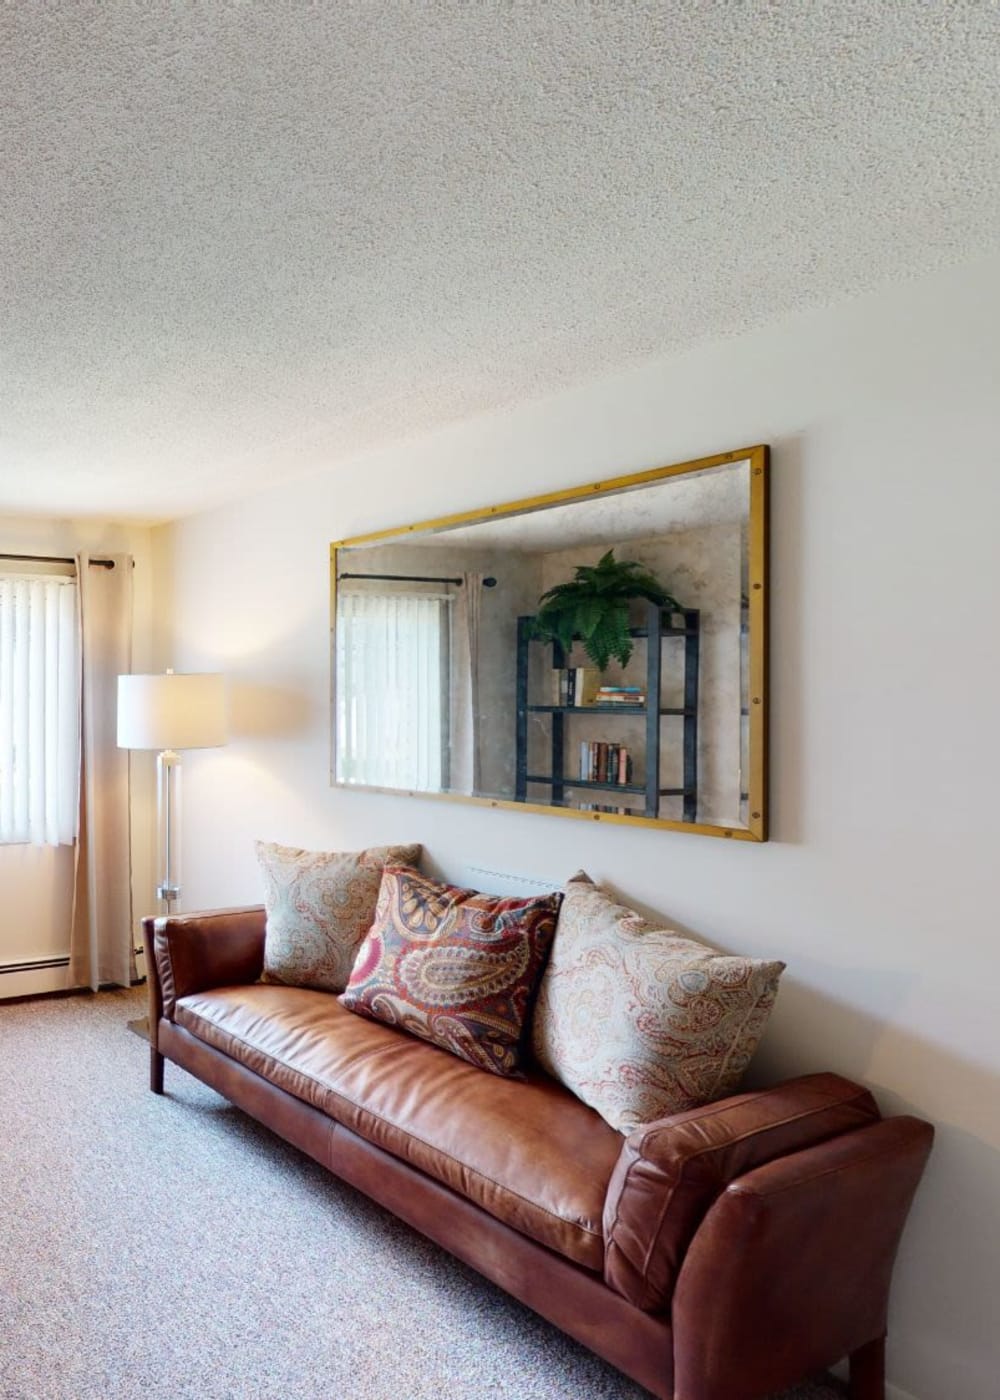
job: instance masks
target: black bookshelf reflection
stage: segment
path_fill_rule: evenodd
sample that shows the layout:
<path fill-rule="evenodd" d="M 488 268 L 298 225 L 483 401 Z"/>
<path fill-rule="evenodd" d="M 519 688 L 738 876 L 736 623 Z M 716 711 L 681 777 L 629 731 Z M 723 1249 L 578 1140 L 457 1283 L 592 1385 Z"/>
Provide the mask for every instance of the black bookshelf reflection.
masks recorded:
<path fill-rule="evenodd" d="M 646 625 L 630 629 L 630 636 L 646 643 L 643 685 L 601 685 L 586 668 L 570 668 L 561 645 L 533 639 L 533 617 L 518 618 L 517 657 L 516 800 L 530 802 L 529 787 L 547 789 L 546 805 L 659 817 L 662 798 L 681 798 L 684 821 L 697 821 L 697 731 L 700 630 L 698 609 L 673 611 L 648 603 Z M 641 739 L 626 746 L 609 739 L 582 742 L 575 750 L 570 728 L 578 717 L 636 717 L 643 721 Z M 549 718 L 550 773 L 528 773 L 528 720 L 530 715 Z M 544 646 L 551 658 L 552 695 L 546 700 L 528 700 L 531 648 Z M 643 798 L 641 805 L 598 807 L 566 795 L 580 790 Z M 661 754 L 667 747 L 681 750 L 682 783 L 677 786 L 660 786 Z M 662 695 L 666 650 L 670 673 L 681 678 L 684 704 L 678 707 L 658 703 Z M 676 732 L 665 729 L 663 721 L 680 720 Z"/>

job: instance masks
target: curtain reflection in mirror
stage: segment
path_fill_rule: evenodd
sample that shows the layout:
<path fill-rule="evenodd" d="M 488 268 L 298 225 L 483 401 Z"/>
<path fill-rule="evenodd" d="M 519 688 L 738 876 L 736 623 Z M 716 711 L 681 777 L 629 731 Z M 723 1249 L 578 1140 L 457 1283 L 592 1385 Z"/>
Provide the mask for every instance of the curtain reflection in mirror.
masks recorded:
<path fill-rule="evenodd" d="M 453 659 L 451 693 L 452 736 L 451 749 L 452 766 L 450 788 L 458 793 L 473 794 L 482 791 L 480 735 L 481 696 L 480 691 L 480 649 L 481 643 L 483 574 L 465 572 L 462 577 L 462 585 L 457 591 L 452 612 L 452 655 Z"/>
<path fill-rule="evenodd" d="M 384 787 L 439 791 L 446 785 L 449 746 L 447 701 L 449 602 L 447 597 L 390 593 L 367 594 L 351 590 L 340 593 L 337 618 L 337 745 L 339 781 Z"/>

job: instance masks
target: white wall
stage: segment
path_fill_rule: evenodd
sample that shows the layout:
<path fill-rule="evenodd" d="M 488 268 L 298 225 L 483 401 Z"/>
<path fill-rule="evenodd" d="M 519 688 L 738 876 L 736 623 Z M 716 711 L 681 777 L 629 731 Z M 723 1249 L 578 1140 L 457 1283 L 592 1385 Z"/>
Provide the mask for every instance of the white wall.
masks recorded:
<path fill-rule="evenodd" d="M 160 663 L 223 666 L 231 673 L 241 738 L 224 751 L 188 756 L 185 857 L 187 907 L 256 900 L 260 892 L 250 845 L 255 837 L 332 848 L 422 838 L 438 870 L 458 876 L 471 864 L 559 881 L 582 865 L 629 897 L 724 947 L 786 958 L 789 966 L 758 1068 L 769 1077 L 828 1067 L 870 1083 L 886 1111 L 914 1110 L 935 1120 L 940 1136 L 899 1257 L 891 1322 L 890 1377 L 920 1400 L 983 1400 L 997 1388 L 996 1301 L 1000 1279 L 1000 1056 L 996 1028 L 1000 964 L 994 884 L 1000 765 L 998 630 L 1000 489 L 997 325 L 1000 258 L 763 330 L 380 452 L 164 531 L 157 543 L 164 588 Z M 761 845 L 329 789 L 327 554 L 329 540 L 761 441 L 773 444 L 772 842 Z"/>
<path fill-rule="evenodd" d="M 73 879 L 73 850 L 69 847 L 0 846 L 0 966 L 26 961 L 67 958 Z M 133 645 L 134 669 L 145 670 L 151 665 L 152 635 L 152 607 L 151 530 L 96 520 L 81 521 L 0 516 L 0 552 L 69 557 L 83 548 L 94 554 L 129 553 L 135 559 Z M 148 754 L 132 755 L 133 795 L 133 879 L 138 898 L 136 916 L 149 911 L 146 889 L 152 894 L 155 788 Z M 69 984 L 65 965 L 9 973 L 0 976 L 0 998 L 61 990 Z"/>

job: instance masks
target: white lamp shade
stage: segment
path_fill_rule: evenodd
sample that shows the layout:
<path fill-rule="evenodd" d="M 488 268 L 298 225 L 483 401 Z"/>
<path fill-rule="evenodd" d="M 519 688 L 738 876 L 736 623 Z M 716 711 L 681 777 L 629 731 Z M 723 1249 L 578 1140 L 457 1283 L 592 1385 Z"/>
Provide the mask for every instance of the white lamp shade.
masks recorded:
<path fill-rule="evenodd" d="M 118 679 L 117 743 L 121 748 L 163 750 L 224 746 L 227 740 L 227 721 L 224 677 L 218 673 L 169 673 L 163 674 L 121 675 Z"/>

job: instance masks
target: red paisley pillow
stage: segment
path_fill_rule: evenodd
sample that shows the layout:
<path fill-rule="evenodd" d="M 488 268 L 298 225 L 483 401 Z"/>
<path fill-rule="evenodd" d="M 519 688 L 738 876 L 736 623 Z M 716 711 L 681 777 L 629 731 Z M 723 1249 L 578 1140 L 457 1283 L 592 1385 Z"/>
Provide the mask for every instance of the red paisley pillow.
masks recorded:
<path fill-rule="evenodd" d="M 526 899 L 496 897 L 433 881 L 406 866 L 386 866 L 381 882 L 374 924 L 358 951 L 347 987 L 339 999 L 345 1007 L 361 1015 L 404 1029 L 492 1073 L 511 1077 L 519 1072 L 529 1014 L 554 935 L 561 893 Z"/>

